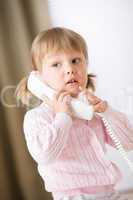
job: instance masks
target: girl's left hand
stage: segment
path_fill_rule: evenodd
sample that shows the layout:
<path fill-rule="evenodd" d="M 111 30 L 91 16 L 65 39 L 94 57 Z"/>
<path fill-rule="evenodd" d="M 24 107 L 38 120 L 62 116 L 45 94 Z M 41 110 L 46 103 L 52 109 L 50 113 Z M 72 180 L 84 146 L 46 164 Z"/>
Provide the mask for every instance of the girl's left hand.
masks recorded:
<path fill-rule="evenodd" d="M 105 101 L 101 99 L 96 96 L 91 92 L 87 90 L 85 90 L 85 93 L 87 97 L 89 102 L 90 102 L 91 105 L 93 105 L 94 111 L 95 112 L 102 113 L 100 112 L 105 112 L 108 106 L 108 105 L 107 101 Z"/>
<path fill-rule="evenodd" d="M 108 106 L 108 105 L 107 101 L 99 100 L 101 101 L 93 106 L 94 108 L 94 112 L 99 112 L 97 113 L 105 112 Z"/>

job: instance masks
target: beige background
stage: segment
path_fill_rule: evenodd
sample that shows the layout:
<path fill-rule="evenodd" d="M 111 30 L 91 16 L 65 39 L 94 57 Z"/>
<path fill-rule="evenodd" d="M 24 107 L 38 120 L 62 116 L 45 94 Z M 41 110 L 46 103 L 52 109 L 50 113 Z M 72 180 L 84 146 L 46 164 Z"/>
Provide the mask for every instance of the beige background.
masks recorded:
<path fill-rule="evenodd" d="M 32 40 L 39 31 L 43 29 L 47 29 L 50 25 L 50 20 L 48 14 L 47 2 L 43 0 L 35 1 L 37 0 L 1 0 L 0 3 L 0 74 L 1 98 L 0 105 L 1 109 L 0 114 L 0 199 L 3 200 L 45 200 L 51 199 L 49 193 L 45 192 L 43 183 L 40 177 L 37 172 L 35 163 L 32 159 L 28 153 L 23 134 L 22 124 L 23 116 L 26 110 L 20 103 L 16 102 L 13 96 L 14 91 L 16 86 L 21 79 L 30 71 L 30 57 L 29 52 L 31 45 Z"/>

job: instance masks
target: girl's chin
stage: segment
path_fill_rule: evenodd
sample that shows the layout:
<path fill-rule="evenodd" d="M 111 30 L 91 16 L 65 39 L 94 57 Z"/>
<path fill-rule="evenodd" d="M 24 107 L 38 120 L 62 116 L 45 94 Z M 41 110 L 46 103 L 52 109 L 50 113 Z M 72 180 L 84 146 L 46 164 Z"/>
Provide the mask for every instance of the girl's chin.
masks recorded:
<path fill-rule="evenodd" d="M 69 90 L 71 96 L 73 97 L 77 97 L 80 92 L 80 89 L 79 88 L 77 89 L 73 90 L 75 89 L 71 90 L 73 89 Z"/>

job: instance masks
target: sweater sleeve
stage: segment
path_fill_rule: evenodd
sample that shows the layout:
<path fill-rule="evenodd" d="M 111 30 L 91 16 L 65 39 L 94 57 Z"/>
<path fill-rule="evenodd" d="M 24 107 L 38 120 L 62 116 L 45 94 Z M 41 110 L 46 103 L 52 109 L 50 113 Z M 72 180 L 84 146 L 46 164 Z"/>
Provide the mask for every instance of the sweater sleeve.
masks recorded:
<path fill-rule="evenodd" d="M 106 111 L 103 113 L 102 114 L 109 123 L 111 126 L 112 131 L 114 132 L 120 141 L 126 151 L 128 151 L 133 150 L 133 124 L 131 124 L 131 122 L 125 114 L 114 109 L 109 105 Z M 116 148 L 114 143 L 104 125 L 105 133 L 105 142 L 112 146 Z"/>
<path fill-rule="evenodd" d="M 27 111 L 27 112 L 24 117 L 23 128 L 27 145 L 29 152 L 35 161 L 38 163 L 50 164 L 50 163 L 55 161 L 62 151 L 67 141 L 69 133 L 70 128 L 72 124 L 72 119 L 69 115 L 65 113 L 61 113 L 61 112 L 56 114 L 54 119 L 53 122 L 48 122 L 51 121 L 47 119 L 45 115 L 41 115 L 41 114 L 35 111 L 31 110 L 32 111 Z"/>

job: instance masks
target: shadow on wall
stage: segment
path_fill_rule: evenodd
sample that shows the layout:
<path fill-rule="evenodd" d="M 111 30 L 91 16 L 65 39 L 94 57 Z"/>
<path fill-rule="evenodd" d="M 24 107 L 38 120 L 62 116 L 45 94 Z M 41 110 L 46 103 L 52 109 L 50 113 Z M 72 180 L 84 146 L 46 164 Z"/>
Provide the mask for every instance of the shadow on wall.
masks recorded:
<path fill-rule="evenodd" d="M 30 50 L 32 41 L 36 34 L 41 30 L 49 28 L 51 26 L 48 9 L 47 1 L 25 0 L 21 1 L 15 0 L 13 1 L 7 0 L 5 1 L 1 1 L 0 8 L 0 21 L 1 19 L 0 28 L 0 61 L 1 71 L 0 75 L 1 95 L 1 102 L 0 128 L 1 132 L 0 147 L 0 200 L 38 200 L 51 199 L 50 193 L 45 192 L 45 190 L 42 179 L 40 177 L 37 171 L 36 164 L 32 159 L 29 154 L 27 150 L 23 133 L 23 116 L 26 110 L 22 105 L 16 103 L 13 95 L 16 87 L 19 81 L 31 70 L 30 65 Z"/>

